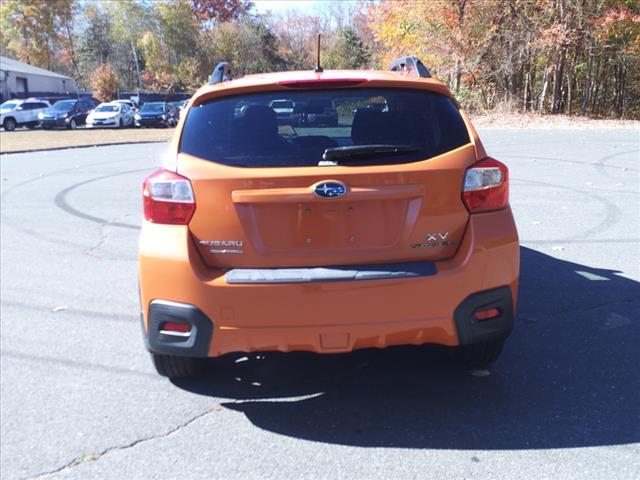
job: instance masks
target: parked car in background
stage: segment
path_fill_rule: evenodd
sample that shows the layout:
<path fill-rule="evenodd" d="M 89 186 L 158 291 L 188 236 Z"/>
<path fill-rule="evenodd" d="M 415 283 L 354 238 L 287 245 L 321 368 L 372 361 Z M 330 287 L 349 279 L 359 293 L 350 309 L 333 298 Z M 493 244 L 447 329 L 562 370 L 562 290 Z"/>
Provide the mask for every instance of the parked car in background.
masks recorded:
<path fill-rule="evenodd" d="M 103 103 L 90 112 L 86 119 L 86 123 L 88 127 L 108 127 L 121 128 L 133 125 L 134 123 L 134 113 L 127 103 L 119 102 L 110 102 L 108 103 Z"/>
<path fill-rule="evenodd" d="M 388 107 L 386 103 L 374 103 L 353 109 L 352 113 L 353 113 L 354 116 L 358 111 L 375 111 L 386 112 L 388 111 Z"/>
<path fill-rule="evenodd" d="M 25 100 L 19 99 L 14 99 L 0 104 L 0 125 L 7 131 L 12 131 L 19 126 L 25 126 L 31 129 L 39 124 L 38 114 L 44 111 L 51 106 L 48 101 L 36 99 L 29 99 Z"/>
<path fill-rule="evenodd" d="M 134 112 L 138 110 L 137 104 L 132 100 L 126 99 L 117 99 L 119 100 L 115 100 L 111 103 L 119 103 L 123 104 L 128 105 L 130 109 Z"/>
<path fill-rule="evenodd" d="M 170 105 L 174 107 L 175 109 L 179 110 L 183 109 L 186 105 L 187 104 L 187 100 L 183 100 L 183 101 L 174 102 L 170 102 Z"/>
<path fill-rule="evenodd" d="M 296 110 L 302 110 L 297 113 L 302 113 L 301 119 L 306 125 L 313 126 L 338 126 L 338 114 L 332 99 L 328 97 L 321 96 L 315 98 L 306 103 L 302 108 L 296 108 Z"/>
<path fill-rule="evenodd" d="M 276 114 L 277 119 L 279 125 L 291 125 L 293 126 L 298 124 L 298 114 L 294 112 L 296 104 L 292 100 L 288 99 L 277 99 L 270 102 L 269 106 Z"/>
<path fill-rule="evenodd" d="M 188 101 L 186 100 L 182 100 L 184 101 L 175 102 L 171 102 L 170 105 L 173 106 L 177 113 L 177 118 L 178 120 L 182 118 L 186 112 L 186 108 Z"/>
<path fill-rule="evenodd" d="M 83 99 L 76 100 L 71 99 L 69 100 L 61 100 L 57 102 L 52 106 L 39 114 L 38 118 L 43 129 L 50 129 L 54 127 L 61 127 L 71 129 L 75 129 L 77 126 L 85 124 L 87 116 L 91 110 L 95 109 L 95 105 L 91 100 Z"/>
<path fill-rule="evenodd" d="M 178 114 L 174 107 L 172 107 L 168 102 L 149 102 L 144 104 L 140 110 L 135 115 L 135 123 L 136 127 L 149 127 L 154 126 L 167 127 L 171 127 L 176 125 L 178 121 Z"/>

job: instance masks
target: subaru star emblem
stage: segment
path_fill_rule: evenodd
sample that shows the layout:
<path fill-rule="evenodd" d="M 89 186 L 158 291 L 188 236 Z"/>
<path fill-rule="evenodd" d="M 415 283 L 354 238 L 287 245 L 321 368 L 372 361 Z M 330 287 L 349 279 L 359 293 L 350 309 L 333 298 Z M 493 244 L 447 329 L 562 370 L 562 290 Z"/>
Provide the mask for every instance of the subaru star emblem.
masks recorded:
<path fill-rule="evenodd" d="M 314 191 L 315 195 L 324 198 L 334 198 L 339 197 L 343 195 L 347 192 L 347 188 L 344 184 L 336 182 L 323 182 L 316 185 Z"/>

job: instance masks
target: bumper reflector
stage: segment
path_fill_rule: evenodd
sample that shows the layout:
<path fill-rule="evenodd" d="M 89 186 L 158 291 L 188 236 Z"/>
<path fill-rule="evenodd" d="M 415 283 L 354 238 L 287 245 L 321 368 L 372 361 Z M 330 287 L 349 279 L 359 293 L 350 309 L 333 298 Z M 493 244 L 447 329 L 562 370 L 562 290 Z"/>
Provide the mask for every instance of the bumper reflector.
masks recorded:
<path fill-rule="evenodd" d="M 497 308 L 490 308 L 490 309 L 475 311 L 473 315 L 479 321 L 488 320 L 499 316 L 501 311 Z"/>
<path fill-rule="evenodd" d="M 160 330 L 161 332 L 174 333 L 189 333 L 191 329 L 191 325 L 187 323 L 171 322 L 165 322 L 161 325 Z"/>

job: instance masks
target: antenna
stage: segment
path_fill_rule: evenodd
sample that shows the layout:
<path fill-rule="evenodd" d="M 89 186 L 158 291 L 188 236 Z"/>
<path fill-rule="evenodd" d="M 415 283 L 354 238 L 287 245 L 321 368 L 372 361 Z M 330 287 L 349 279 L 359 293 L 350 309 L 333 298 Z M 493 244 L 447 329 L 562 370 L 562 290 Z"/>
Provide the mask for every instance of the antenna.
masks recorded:
<path fill-rule="evenodd" d="M 314 72 L 319 73 L 323 72 L 323 70 L 320 64 L 320 56 L 321 38 L 321 34 L 318 34 L 317 45 L 317 63 L 315 69 L 314 67 Z"/>

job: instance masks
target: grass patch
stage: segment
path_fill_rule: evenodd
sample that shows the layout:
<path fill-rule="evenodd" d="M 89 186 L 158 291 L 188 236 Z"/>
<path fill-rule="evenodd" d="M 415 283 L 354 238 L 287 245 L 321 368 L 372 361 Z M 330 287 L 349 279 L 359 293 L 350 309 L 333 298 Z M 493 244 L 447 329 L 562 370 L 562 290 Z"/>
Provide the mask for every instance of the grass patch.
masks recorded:
<path fill-rule="evenodd" d="M 40 129 L 28 130 L 22 129 L 10 132 L 0 131 L 0 153 L 5 153 L 72 147 L 102 145 L 127 142 L 135 142 L 170 141 L 173 136 L 175 129 L 171 128 L 164 129 L 160 128 L 98 129 L 83 129 L 73 130 L 44 130 Z"/>

